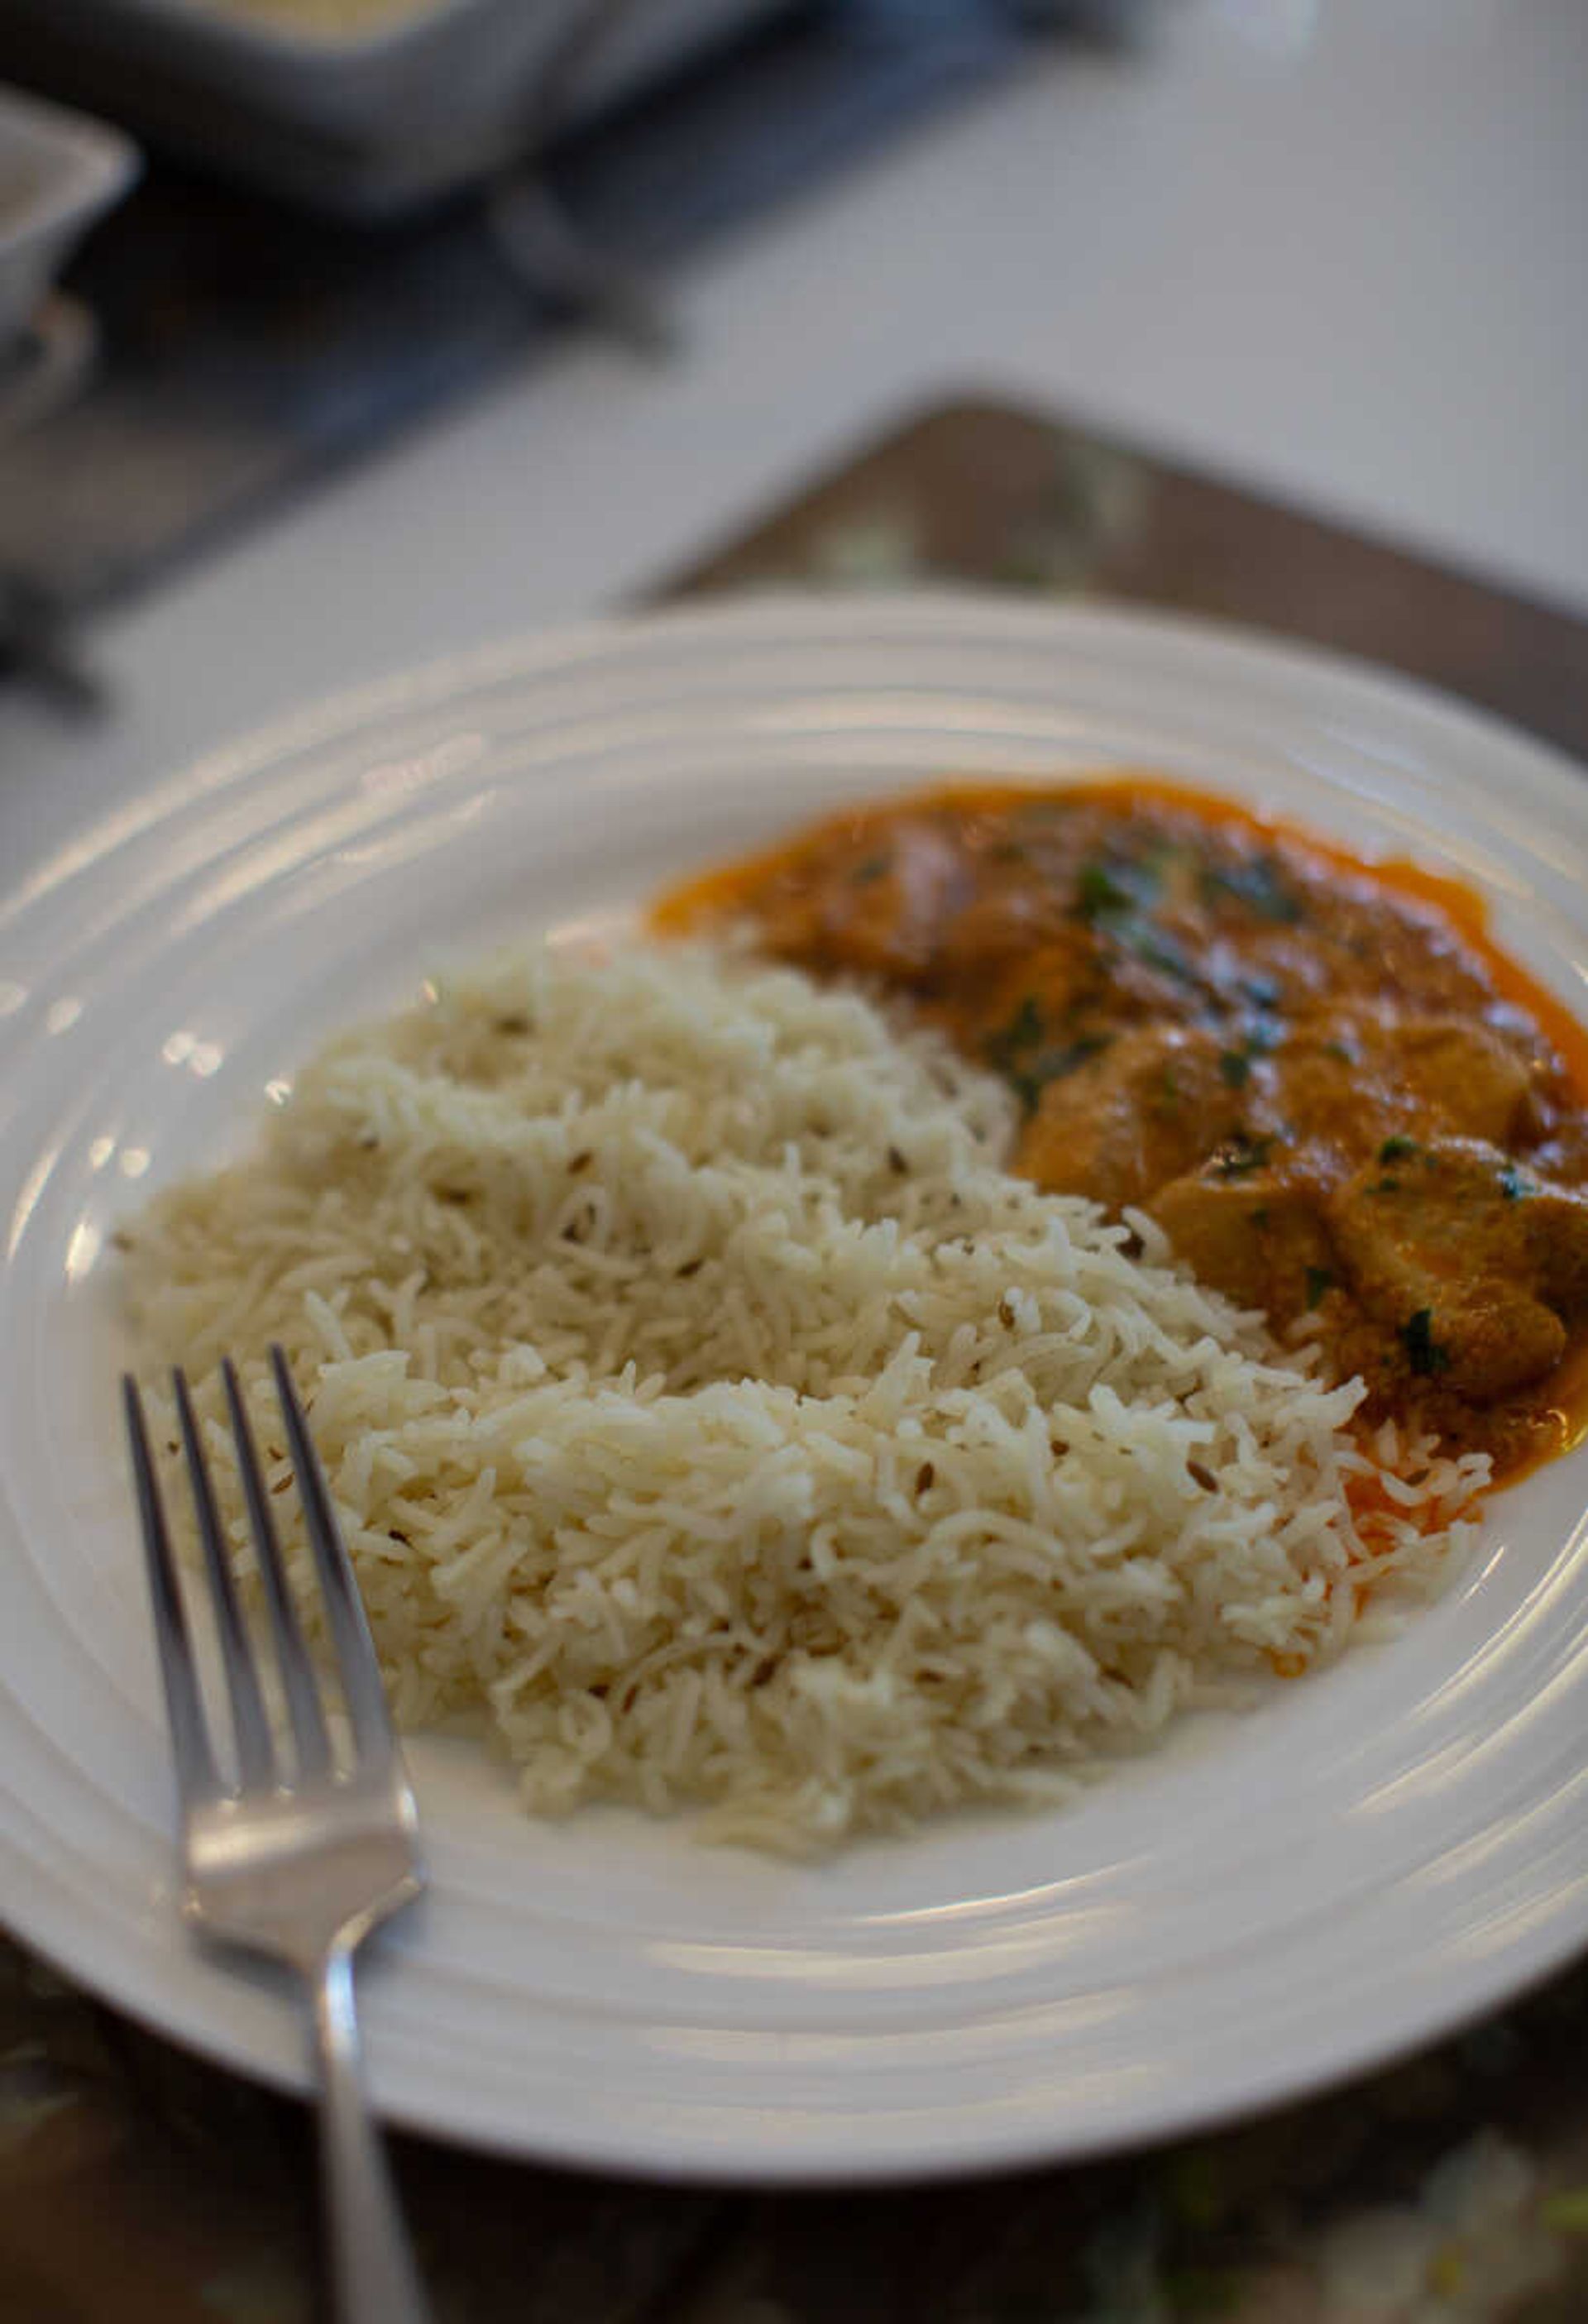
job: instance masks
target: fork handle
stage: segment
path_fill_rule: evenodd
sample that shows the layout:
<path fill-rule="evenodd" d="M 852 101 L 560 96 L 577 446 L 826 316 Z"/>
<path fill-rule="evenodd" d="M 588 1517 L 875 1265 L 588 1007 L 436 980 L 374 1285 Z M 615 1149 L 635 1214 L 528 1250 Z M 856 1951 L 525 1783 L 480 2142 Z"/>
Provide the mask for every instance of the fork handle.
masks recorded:
<path fill-rule="evenodd" d="M 420 2284 L 400 2213 L 384 2150 L 365 2089 L 355 2004 L 352 1945 L 341 1941 L 326 1955 L 313 1981 L 314 2017 L 321 2086 L 320 2153 L 325 2225 L 329 2244 L 336 2324 L 431 2324 L 431 2310 Z"/>

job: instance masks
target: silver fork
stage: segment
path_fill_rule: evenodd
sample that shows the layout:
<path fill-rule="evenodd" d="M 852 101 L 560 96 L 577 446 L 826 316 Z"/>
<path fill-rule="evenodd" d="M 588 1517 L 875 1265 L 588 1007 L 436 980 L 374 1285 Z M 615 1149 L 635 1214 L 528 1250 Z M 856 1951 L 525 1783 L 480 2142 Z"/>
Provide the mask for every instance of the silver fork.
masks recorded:
<path fill-rule="evenodd" d="M 232 1363 L 223 1362 L 223 1379 L 293 1744 L 288 1766 L 272 1736 L 257 1663 L 239 1603 L 187 1381 L 180 1370 L 172 1375 L 183 1446 L 229 1700 L 238 1781 L 224 1778 L 212 1743 L 137 1386 L 124 1378 L 125 1415 L 177 1776 L 186 1918 L 210 1937 L 286 1960 L 311 1988 L 321 2096 L 321 2172 L 337 2312 L 343 2324 L 427 2324 L 429 2314 L 400 2218 L 383 2147 L 364 2092 L 355 2004 L 352 1958 L 363 1937 L 421 1889 L 414 1800 L 392 1728 L 364 1610 L 319 1462 L 281 1349 L 272 1347 L 271 1360 L 353 1738 L 351 1767 L 337 1770 L 319 1688 L 295 1610 L 245 1406 Z"/>

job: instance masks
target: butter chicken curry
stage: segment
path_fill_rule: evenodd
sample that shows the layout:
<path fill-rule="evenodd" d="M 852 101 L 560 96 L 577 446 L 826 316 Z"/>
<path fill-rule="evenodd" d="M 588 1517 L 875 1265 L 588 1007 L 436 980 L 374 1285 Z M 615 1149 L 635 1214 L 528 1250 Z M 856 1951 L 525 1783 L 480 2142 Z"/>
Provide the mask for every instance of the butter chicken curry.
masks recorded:
<path fill-rule="evenodd" d="M 850 975 L 892 991 L 1012 1085 L 1024 1111 L 1014 1166 L 1045 1188 L 1149 1213 L 1199 1277 L 1286 1331 L 1306 1322 L 1336 1376 L 1365 1379 L 1368 1419 L 1403 1418 L 1434 1428 L 1452 1449 L 1486 1449 L 1502 1472 L 1559 1448 L 1572 1425 L 1560 1402 L 1588 1330 L 1588 1133 L 1582 1030 L 1487 942 L 1476 898 L 1405 866 L 1368 867 L 1223 803 L 1148 781 L 1108 781 L 1052 791 L 950 789 L 837 816 L 777 852 L 679 890 L 658 912 L 664 928 L 748 918 L 761 948 L 817 973 Z"/>

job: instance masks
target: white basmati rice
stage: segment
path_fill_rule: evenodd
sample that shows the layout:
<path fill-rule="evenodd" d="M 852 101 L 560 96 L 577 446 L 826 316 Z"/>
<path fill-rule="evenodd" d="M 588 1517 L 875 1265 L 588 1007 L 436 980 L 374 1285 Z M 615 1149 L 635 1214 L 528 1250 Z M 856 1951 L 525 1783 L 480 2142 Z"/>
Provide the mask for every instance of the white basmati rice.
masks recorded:
<path fill-rule="evenodd" d="M 348 1536 L 400 1720 L 413 1727 L 484 1711 L 539 1812 L 609 1795 L 660 1811 L 704 1803 L 707 1831 L 780 1848 L 808 1847 L 965 1802 L 1056 1796 L 1107 1753 L 1157 1732 L 1176 1711 L 1278 1666 L 1298 1672 L 1343 1644 L 1367 1581 L 1434 1584 L 1482 1465 L 1432 1460 L 1408 1506 L 1353 1526 L 1344 1480 L 1372 1464 L 1343 1434 L 1360 1391 L 1323 1386 L 1176 1266 L 1150 1221 L 1110 1223 L 1085 1202 L 1043 1195 L 1001 1167 L 1013 1129 L 1006 1093 L 926 1036 L 900 1034 L 866 1001 L 779 972 L 670 948 L 589 964 L 549 953 L 495 965 L 403 1016 L 337 1042 L 306 1070 L 246 1163 L 162 1196 L 126 1239 L 130 1311 L 146 1354 L 190 1368 L 220 1466 L 227 1450 L 214 1365 L 229 1350 L 256 1389 L 272 1338 L 287 1347 Z M 278 1446 L 268 1444 L 282 1511 L 296 1508 Z"/>

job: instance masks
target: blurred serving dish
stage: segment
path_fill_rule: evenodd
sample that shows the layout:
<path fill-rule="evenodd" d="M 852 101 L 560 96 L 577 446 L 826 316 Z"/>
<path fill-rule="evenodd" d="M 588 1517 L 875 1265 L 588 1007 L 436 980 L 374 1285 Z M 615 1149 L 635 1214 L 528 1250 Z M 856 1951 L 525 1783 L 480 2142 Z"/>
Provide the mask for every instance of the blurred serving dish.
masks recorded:
<path fill-rule="evenodd" d="M 786 0 L 9 0 L 0 24 L 0 69 L 112 115 L 174 151 L 317 206 L 369 217 L 400 211 L 489 172 L 550 128 L 567 128 L 624 99 L 786 4 Z"/>
<path fill-rule="evenodd" d="M 137 172 L 137 153 L 127 139 L 104 125 L 0 86 L 0 435 L 41 410 L 81 368 L 92 352 L 92 327 L 87 316 L 62 300 L 46 300 L 52 281 L 81 235 L 126 189 Z"/>

